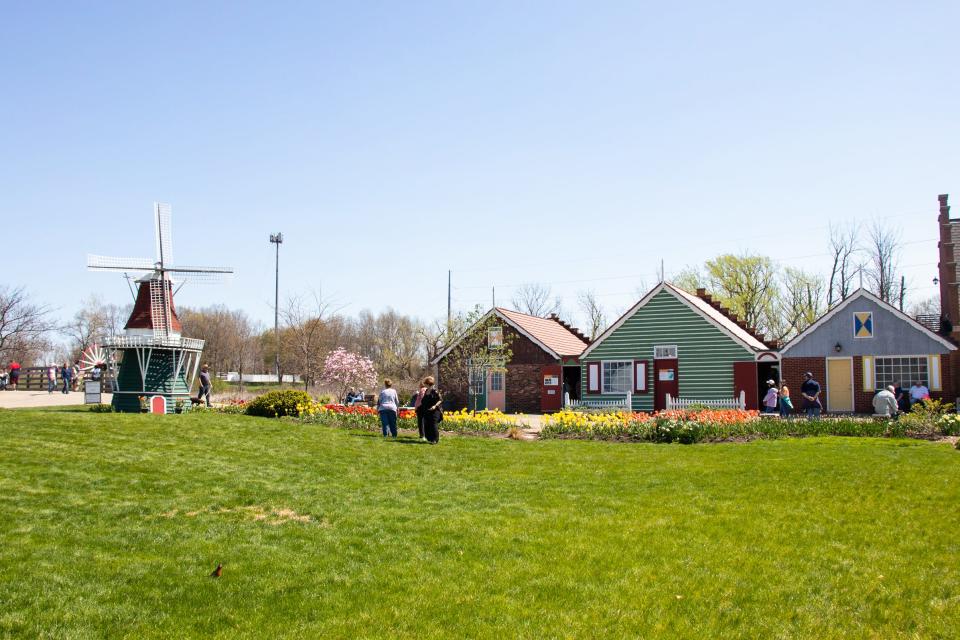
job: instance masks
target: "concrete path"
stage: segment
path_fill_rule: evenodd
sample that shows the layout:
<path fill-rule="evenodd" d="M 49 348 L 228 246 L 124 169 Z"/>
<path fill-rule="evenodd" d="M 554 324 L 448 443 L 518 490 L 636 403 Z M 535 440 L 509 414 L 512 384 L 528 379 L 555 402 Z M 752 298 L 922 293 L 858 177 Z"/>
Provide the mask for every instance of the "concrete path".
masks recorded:
<path fill-rule="evenodd" d="M 84 394 L 80 392 L 71 392 L 65 395 L 59 391 L 48 393 L 44 391 L 8 391 L 0 391 L 0 407 L 9 409 L 16 408 L 34 408 L 56 406 L 84 405 Z M 102 394 L 102 403 L 111 403 L 112 394 Z"/>
<path fill-rule="evenodd" d="M 543 416 L 535 414 L 507 414 L 506 416 L 516 424 L 522 427 L 524 435 L 524 439 L 531 440 L 535 440 L 539 438 L 539 434 L 542 428 L 542 420 Z"/>

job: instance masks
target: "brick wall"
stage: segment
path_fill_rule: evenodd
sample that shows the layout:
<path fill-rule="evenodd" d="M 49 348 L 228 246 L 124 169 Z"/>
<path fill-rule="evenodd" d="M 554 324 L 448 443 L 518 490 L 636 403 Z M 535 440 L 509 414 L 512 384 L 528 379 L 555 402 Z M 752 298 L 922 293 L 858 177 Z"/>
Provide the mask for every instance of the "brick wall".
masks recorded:
<path fill-rule="evenodd" d="M 541 364 L 516 364 L 507 366 L 505 385 L 506 405 L 504 410 L 508 413 L 539 413 L 541 404 L 540 399 L 540 388 Z"/>
<path fill-rule="evenodd" d="M 821 357 L 814 357 L 792 358 L 788 357 L 781 360 L 781 381 L 789 387 L 791 399 L 797 412 L 802 412 L 804 405 L 800 391 L 800 387 L 804 379 L 803 374 L 808 371 L 812 372 L 815 380 L 820 383 L 822 391 L 821 401 L 826 407 L 826 359 Z"/>
<path fill-rule="evenodd" d="M 504 324 L 504 336 L 512 351 L 512 356 L 505 378 L 505 411 L 509 413 L 522 412 L 540 412 L 540 389 L 541 367 L 546 364 L 559 364 L 559 362 L 530 340 L 508 325 Z M 468 399 L 467 377 L 465 372 L 455 372 L 450 370 L 446 359 L 442 359 L 438 367 L 438 386 L 445 398 L 445 406 L 449 409 L 460 409 L 466 407 Z"/>

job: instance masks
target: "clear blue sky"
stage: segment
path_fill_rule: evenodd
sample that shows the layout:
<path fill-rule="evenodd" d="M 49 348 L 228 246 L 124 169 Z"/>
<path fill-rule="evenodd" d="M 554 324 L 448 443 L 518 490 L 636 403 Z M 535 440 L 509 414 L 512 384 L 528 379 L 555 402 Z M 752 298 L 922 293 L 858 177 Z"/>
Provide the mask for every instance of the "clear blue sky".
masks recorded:
<path fill-rule="evenodd" d="M 903 230 L 903 261 L 915 298 L 932 296 L 936 257 L 936 194 L 951 191 L 960 214 L 958 2 L 769 3 L 487 2 L 204 3 L 5 3 L 0 24 L 0 200 L 5 268 L 0 283 L 27 286 L 35 298 L 70 314 L 89 292 L 120 303 L 130 298 L 120 277 L 84 271 L 85 252 L 152 256 L 151 202 L 173 203 L 176 261 L 235 266 L 238 276 L 228 285 L 183 290 L 179 305 L 223 303 L 272 322 L 273 256 L 268 233 L 282 230 L 281 295 L 321 288 L 352 313 L 390 306 L 428 319 L 446 314 L 446 269 L 454 269 L 455 308 L 490 301 L 489 286 L 498 285 L 498 302 L 508 302 L 513 284 L 550 281 L 572 308 L 576 291 L 592 286 L 613 313 L 632 303 L 642 282 L 653 285 L 661 258 L 668 273 L 726 251 L 753 250 L 805 269 L 823 268 L 827 223 L 879 218 Z"/>

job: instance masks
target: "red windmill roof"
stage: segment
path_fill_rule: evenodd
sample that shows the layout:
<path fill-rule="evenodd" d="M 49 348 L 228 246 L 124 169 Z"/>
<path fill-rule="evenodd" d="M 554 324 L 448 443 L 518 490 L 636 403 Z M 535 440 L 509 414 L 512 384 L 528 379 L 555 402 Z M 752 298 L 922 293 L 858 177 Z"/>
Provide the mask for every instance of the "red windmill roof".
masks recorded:
<path fill-rule="evenodd" d="M 152 317 L 149 281 L 140 281 L 138 287 L 138 294 L 131 314 L 124 329 L 146 329 L 150 330 L 154 328 Z M 182 333 L 182 325 L 176 313 L 173 297 L 172 283 L 167 281 L 168 294 L 167 298 L 170 308 L 171 322 L 170 331 L 174 333 Z"/>

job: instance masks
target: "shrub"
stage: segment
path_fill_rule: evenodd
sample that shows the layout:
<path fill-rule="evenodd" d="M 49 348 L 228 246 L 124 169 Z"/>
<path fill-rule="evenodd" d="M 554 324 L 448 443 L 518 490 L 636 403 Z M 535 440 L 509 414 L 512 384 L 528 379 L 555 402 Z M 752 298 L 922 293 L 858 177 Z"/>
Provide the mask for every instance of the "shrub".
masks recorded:
<path fill-rule="evenodd" d="M 919 437 L 934 437 L 944 433 L 943 427 L 951 427 L 948 414 L 953 409 L 953 405 L 939 400 L 928 400 L 912 406 L 911 411 L 901 416 L 899 420 L 908 435 Z"/>
<path fill-rule="evenodd" d="M 109 404 L 99 403 L 97 404 L 93 404 L 87 409 L 91 412 L 98 413 L 113 413 L 113 407 Z"/>
<path fill-rule="evenodd" d="M 259 396 L 247 404 L 245 411 L 247 415 L 265 417 L 299 416 L 302 407 L 313 405 L 312 398 L 305 391 L 289 390 L 272 391 Z"/>
<path fill-rule="evenodd" d="M 960 415 L 953 413 L 955 414 L 946 414 L 940 417 L 937 422 L 941 432 L 943 435 L 952 436 L 960 435 Z"/>

